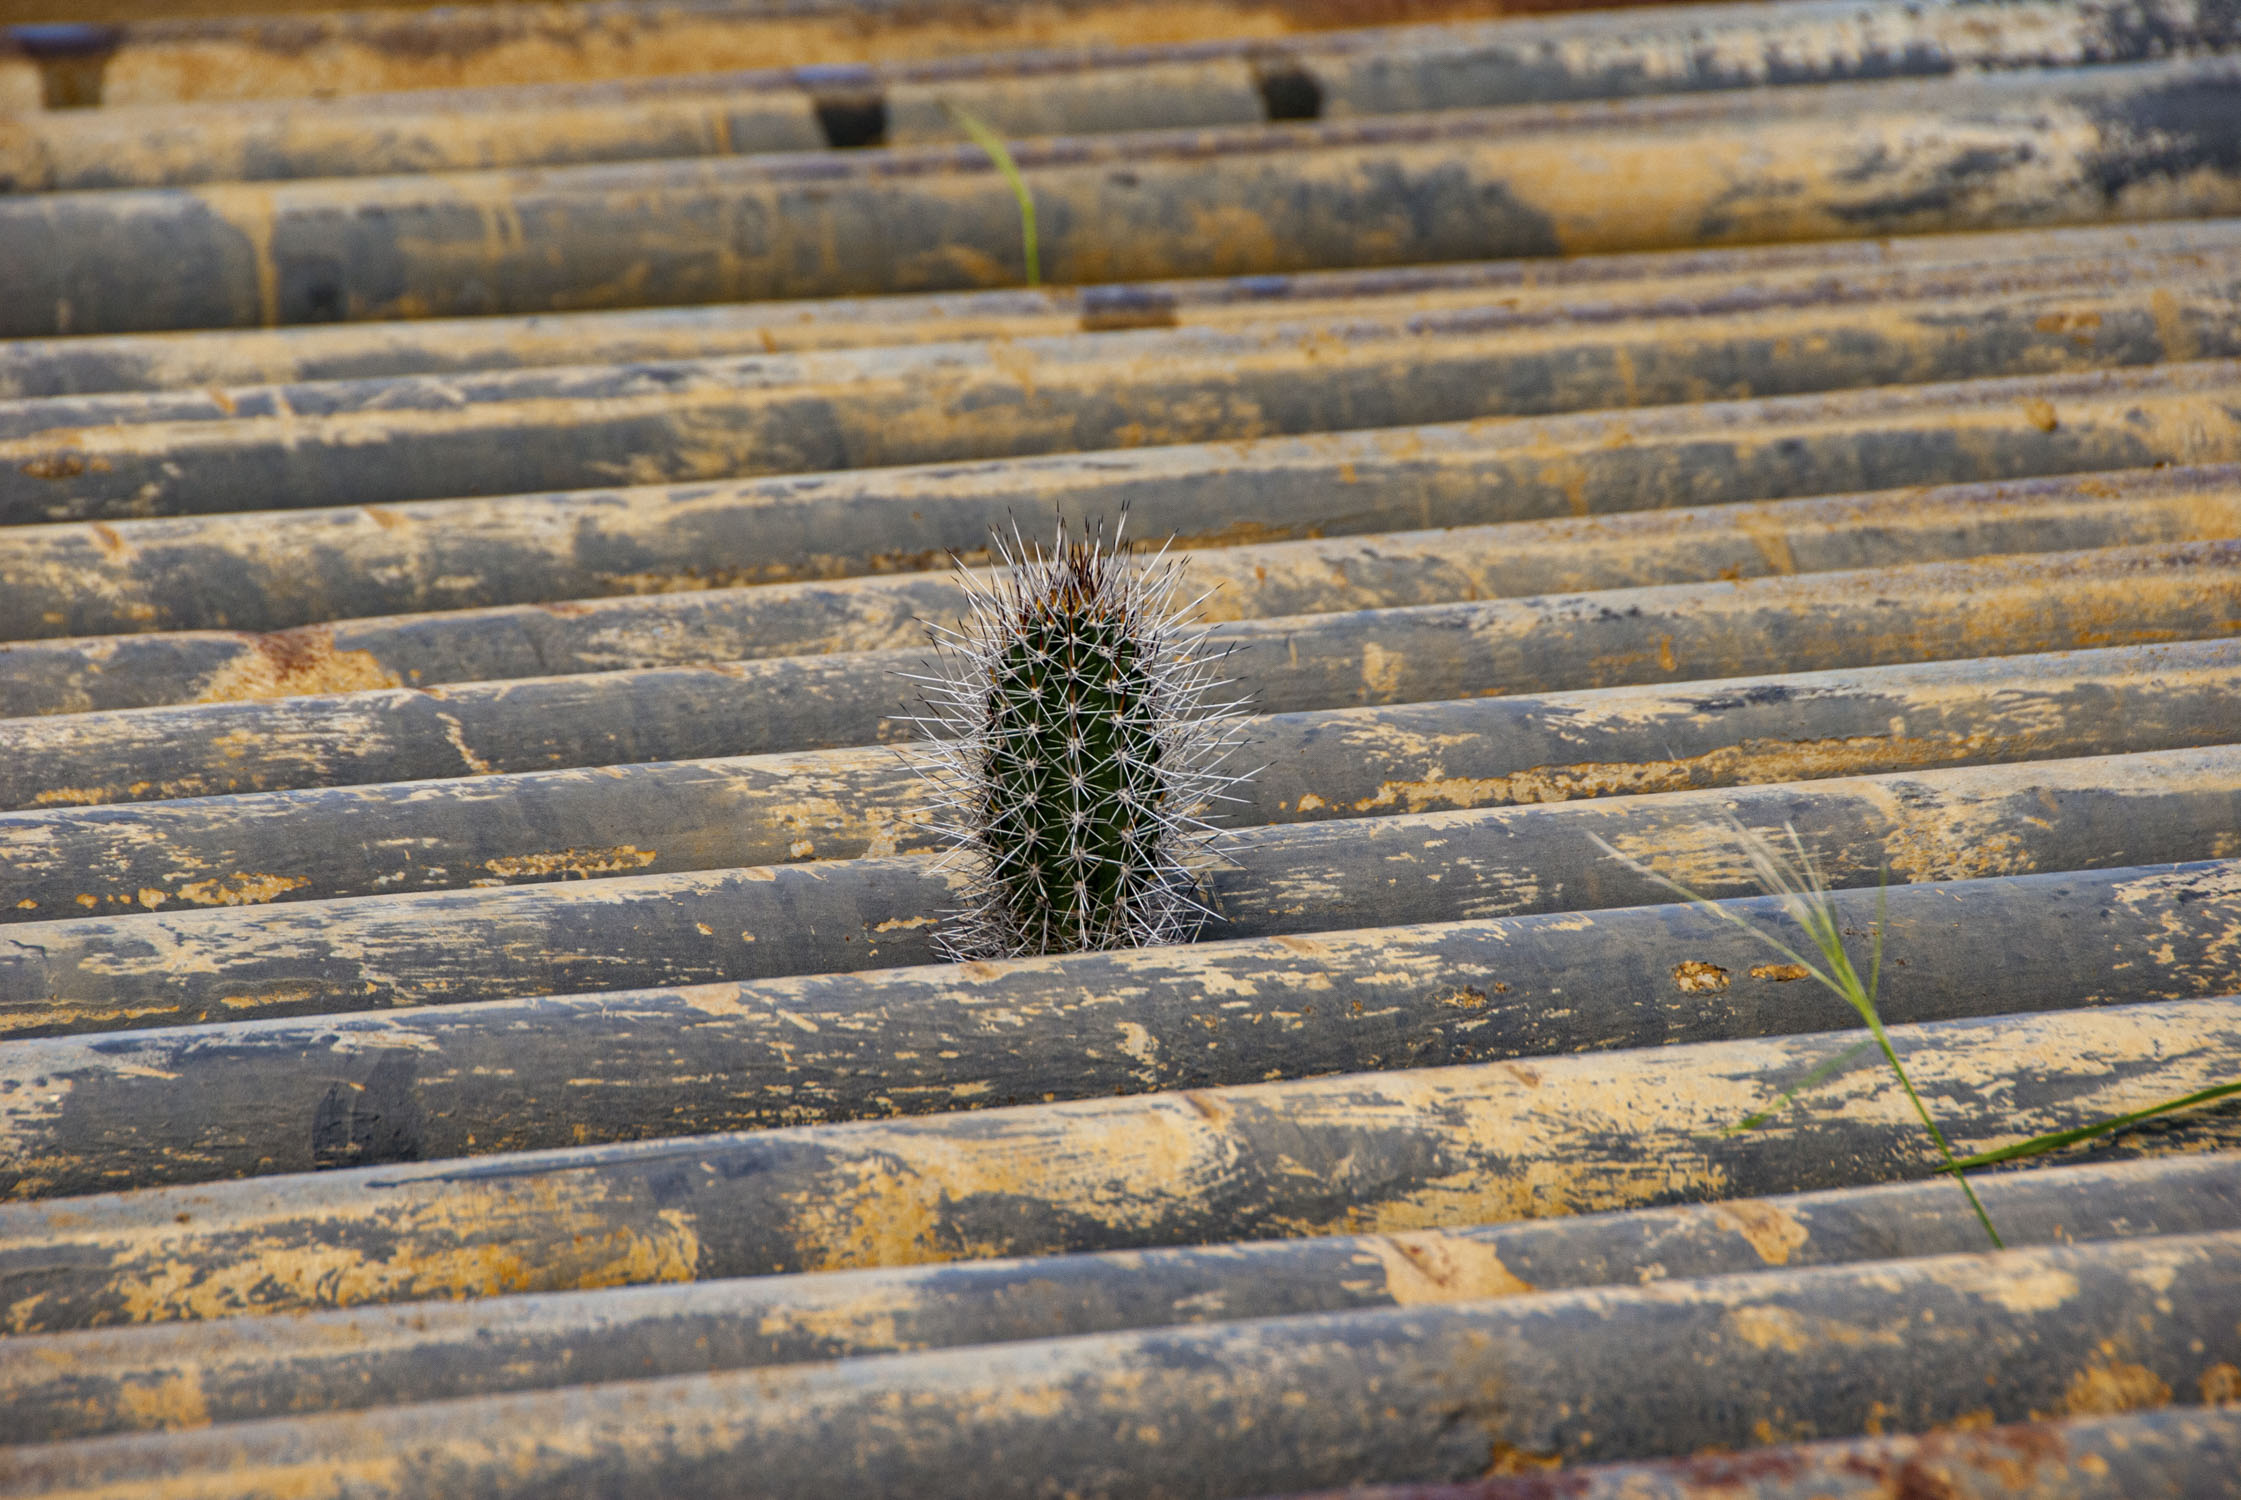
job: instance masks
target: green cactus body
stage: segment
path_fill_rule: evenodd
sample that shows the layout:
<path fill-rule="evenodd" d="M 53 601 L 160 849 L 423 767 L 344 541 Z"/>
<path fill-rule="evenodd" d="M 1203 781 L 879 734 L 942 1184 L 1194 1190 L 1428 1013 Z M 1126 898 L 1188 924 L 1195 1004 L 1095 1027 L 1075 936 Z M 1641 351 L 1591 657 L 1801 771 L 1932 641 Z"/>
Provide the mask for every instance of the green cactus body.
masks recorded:
<path fill-rule="evenodd" d="M 976 958 L 1121 947 L 1186 939 L 1206 915 L 1191 862 L 1215 832 L 1197 816 L 1217 789 L 1236 779 L 1213 769 L 1229 748 L 1238 705 L 1205 705 L 1209 666 L 1169 605 L 1178 569 L 1164 562 L 1142 570 L 1096 540 L 1067 541 L 1062 533 L 1050 557 L 997 547 L 1007 569 L 993 588 L 968 576 L 975 617 L 965 632 L 936 631 L 953 671 L 928 681 L 935 759 L 953 849 L 974 868 L 974 903 L 945 927 L 944 942 L 955 957 Z"/>

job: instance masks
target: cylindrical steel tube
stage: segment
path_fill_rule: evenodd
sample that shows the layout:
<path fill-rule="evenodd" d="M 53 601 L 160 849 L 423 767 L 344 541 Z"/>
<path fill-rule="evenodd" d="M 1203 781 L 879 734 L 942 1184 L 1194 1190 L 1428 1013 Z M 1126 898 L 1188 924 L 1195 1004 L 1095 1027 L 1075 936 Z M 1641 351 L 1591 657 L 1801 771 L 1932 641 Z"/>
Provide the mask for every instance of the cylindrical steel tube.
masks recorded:
<path fill-rule="evenodd" d="M 633 1379 L 1149 1327 L 1515 1296 L 1544 1291 L 1978 1251 L 1984 1232 L 1962 1196 L 1943 1180 L 1772 1198 L 1458 1228 L 805 1275 L 744 1277 L 694 1284 L 358 1308 L 286 1318 L 147 1325 L 0 1339 L 0 1392 L 12 1441 L 40 1442 Z M 2241 1229 L 2241 1155 L 2213 1154 L 1979 1176 L 1976 1189 L 2009 1246 Z"/>
<path fill-rule="evenodd" d="M 10 639 L 177 628 L 271 629 L 336 618 L 926 570 L 952 555 L 984 561 L 991 528 L 1051 511 L 1089 522 L 1128 508 L 1138 535 L 1174 536 L 1187 547 L 1611 513 L 1867 489 L 2241 460 L 2241 361 L 2216 361 L 2061 377 L 2035 377 L 1396 430 L 666 488 L 642 487 L 354 508 L 0 529 L 0 636 Z M 282 651 L 274 670 L 297 685 L 370 686 L 357 661 Z"/>
<path fill-rule="evenodd" d="M 2137 642 L 2216 638 L 2241 628 L 2241 541 L 2223 540 L 1612 591 L 1233 622 L 1211 628 L 1235 691 L 1266 712 L 1729 677 L 1782 669 L 1829 669 Z M 896 674 L 924 670 L 926 652 L 895 650 L 304 697 L 9 720 L 10 754 L 0 762 L 0 808 L 95 804 L 839 747 L 909 738 L 907 683 Z"/>
<path fill-rule="evenodd" d="M 2241 29 L 2218 4 L 2011 0 L 1999 5 L 1818 3 L 1731 5 L 1547 22 L 1484 22 L 1066 52 L 1022 53 L 844 68 L 691 74 L 641 81 L 470 88 L 286 102 L 24 114 L 0 131 L 0 191 L 80 189 L 490 168 L 927 142 L 961 135 L 943 105 L 964 109 L 1008 137 L 1071 135 L 1126 129 L 1236 125 L 1276 118 L 1327 118 L 2006 68 L 2136 61 L 2241 44 Z"/>
<path fill-rule="evenodd" d="M 446 1500 L 450 1497 L 754 1497 L 970 1495 L 1019 1500 L 1055 1492 L 1107 1500 L 1174 1495 L 1239 1496 L 1367 1479 L 1450 1480 L 1709 1449 L 1722 1452 L 1813 1436 L 1984 1424 L 2054 1412 L 2121 1413 L 2227 1388 L 2241 1356 L 2241 1233 L 2223 1232 L 1749 1274 L 1501 1299 L 1201 1325 L 482 1398 L 0 1452 L 0 1487 L 9 1493 L 158 1498 L 185 1493 L 298 1500 Z M 2137 1460 L 2112 1443 L 2120 1473 L 2219 1475 L 2224 1455 L 2241 1451 L 2241 1412 L 2169 1416 Z M 1789 1454 L 1777 1448 L 1750 1468 L 1787 1472 Z"/>
<path fill-rule="evenodd" d="M 0 1047 L 0 1197 L 37 1198 L 311 1170 L 1248 1082 L 1323 1072 L 1448 1065 L 1856 1026 L 1857 1015 L 1746 931 L 1690 906 L 1659 906 L 1063 957 L 968 970 L 944 966 L 689 989 L 486 1002 L 348 1019 L 330 1015 L 10 1042 Z M 1915 885 L 1836 898 L 1847 927 L 1865 934 L 1882 918 L 1881 1014 L 1891 1023 L 2241 993 L 2241 868 L 2230 862 Z M 1767 933 L 1794 938 L 1776 902 L 1749 897 L 1724 908 Z"/>
<path fill-rule="evenodd" d="M 439 1298 L 1310 1234 L 1375 1233 L 1928 1177 L 1940 1159 L 1890 1069 L 1870 1059 L 1812 1089 L 1752 1132 L 1724 1129 L 1864 1036 L 1841 1032 L 1317 1079 L 409 1165 L 402 1164 L 0 1206 L 0 1312 L 15 1333 Z M 1914 1086 L 1958 1154 L 2083 1125 L 2231 1080 L 2241 1060 L 2241 1006 L 2219 999 L 1932 1023 L 1892 1032 Z M 2152 1138 L 2156 1152 L 2233 1143 L 2236 1117 L 2216 1110 Z"/>
<path fill-rule="evenodd" d="M 0 947 L 0 1035 L 29 1035 L 834 972 L 934 962 L 932 928 L 961 898 L 966 873 L 927 856 L 895 856 L 569 883 L 17 924 Z M 2241 746 L 2164 752 L 1238 830 L 1210 879 L 1211 938 L 1266 936 L 1650 903 L 1670 899 L 1662 887 L 1600 854 L 1590 835 L 1655 861 L 1709 897 L 1754 894 L 1754 877 L 1716 830 L 1730 816 L 1764 832 L 1792 825 L 1820 851 L 1832 886 L 2021 874 L 2224 857 L 2241 827 Z"/>
<path fill-rule="evenodd" d="M 1183 551 L 1180 597 L 1201 597 L 1199 619 L 1225 620 L 1889 565 L 2000 554 L 2241 536 L 2241 465 L 2101 473 L 2058 480 L 1751 504 Z M 927 621 L 955 623 L 964 611 L 964 589 L 954 573 L 914 573 L 810 584 L 773 584 L 351 621 L 258 635 L 201 631 L 0 644 L 0 718 L 284 697 L 356 687 L 413 687 L 816 653 L 890 649 L 924 642 Z M 87 591 L 73 613 L 125 603 Z M 231 596 L 181 601 L 233 610 L 245 601 Z"/>
<path fill-rule="evenodd" d="M 1774 306 L 1692 310 L 1667 297 L 1651 316 L 1593 323 L 1523 316 L 1496 306 L 1398 318 L 1370 312 L 1228 330 L 1159 330 L 767 356 L 0 403 L 0 525 L 406 501 L 586 486 L 619 477 L 662 483 L 1230 440 L 1680 402 L 1711 394 L 1761 396 L 2241 356 L 2241 259 L 2212 273 L 2125 276 L 2117 286 L 2018 288 L 1827 307 L 1822 287 L 1754 298 Z M 1999 266 L 1984 281 L 2020 279 Z"/>
<path fill-rule="evenodd" d="M 1915 485 L 2241 460 L 2241 361 L 2214 361 L 2062 377 L 2038 377 L 1248 442 L 743 481 L 719 485 L 601 490 L 354 508 L 0 529 L 0 636 L 11 639 L 169 628 L 277 628 L 336 618 L 914 571 L 939 567 L 950 554 L 983 561 L 992 527 L 1052 511 L 1087 522 L 1129 509 L 1135 531 L 1198 546 L 1600 514 Z M 359 658 L 327 658 L 307 637 L 281 644 L 274 672 L 296 685 L 370 686 Z"/>
<path fill-rule="evenodd" d="M 142 335 L 95 335 L 0 342 L 0 398 L 15 399 L 707 357 L 993 338 L 1024 338 L 1151 327 L 1217 327 L 1320 313 L 1367 300 L 1405 311 L 1432 312 L 1497 299 L 1524 307 L 1567 304 L 1592 317 L 1604 303 L 1668 292 L 1702 301 L 1824 277 L 1838 286 L 1897 269 L 2008 267 L 2030 285 L 2062 273 L 2084 282 L 2117 278 L 2130 264 L 2194 255 L 2204 271 L 2230 257 L 2241 242 L 2241 220 L 2213 219 L 1629 254 L 1318 271 L 1289 275 L 578 313 Z"/>
<path fill-rule="evenodd" d="M 1013 153 L 1035 198 L 1044 275 L 1068 283 L 2138 219 L 2241 213 L 2239 65 L 2189 60 L 2063 72 L 1844 85 L 1202 131 L 1144 132 L 1023 142 Z M 977 146 L 566 167 L 529 174 L 483 173 L 50 195 L 0 202 L 0 261 L 23 270 L 0 288 L 0 336 L 240 326 L 952 289 L 1022 280 L 1020 209 L 1006 178 Z"/>
<path fill-rule="evenodd" d="M 2241 720 L 2241 641 L 2222 640 L 1694 683 L 1267 716 L 1245 725 L 1237 762 L 1266 768 L 1231 791 L 1224 821 L 1250 826 L 2210 745 L 2231 741 Z M 938 847 L 930 790 L 912 763 L 885 747 L 678 762 L 0 814 L 0 923 L 183 906 L 232 906 L 918 852 Z"/>

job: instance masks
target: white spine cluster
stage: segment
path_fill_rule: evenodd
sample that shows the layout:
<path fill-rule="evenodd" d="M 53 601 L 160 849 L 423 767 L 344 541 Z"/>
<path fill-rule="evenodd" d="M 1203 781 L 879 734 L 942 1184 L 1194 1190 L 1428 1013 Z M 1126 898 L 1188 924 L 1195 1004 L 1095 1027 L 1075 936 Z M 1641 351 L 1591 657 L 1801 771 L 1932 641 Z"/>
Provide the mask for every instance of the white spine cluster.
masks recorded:
<path fill-rule="evenodd" d="M 927 776 L 937 788 L 937 825 L 972 876 L 968 905 L 950 916 L 938 939 L 951 958 L 972 959 L 1155 945 L 1190 939 L 1209 915 L 1200 881 L 1218 831 L 1203 816 L 1241 777 L 1219 769 L 1234 747 L 1244 704 L 1209 702 L 1218 656 L 1205 651 L 1206 632 L 1187 623 L 1200 600 L 1174 605 L 1182 565 L 1163 552 L 1139 564 L 1118 535 L 1069 538 L 1062 521 L 1050 552 L 998 535 L 993 544 L 1000 566 L 988 581 L 962 570 L 971 612 L 962 629 L 930 628 L 942 660 L 937 675 L 921 676 Z"/>

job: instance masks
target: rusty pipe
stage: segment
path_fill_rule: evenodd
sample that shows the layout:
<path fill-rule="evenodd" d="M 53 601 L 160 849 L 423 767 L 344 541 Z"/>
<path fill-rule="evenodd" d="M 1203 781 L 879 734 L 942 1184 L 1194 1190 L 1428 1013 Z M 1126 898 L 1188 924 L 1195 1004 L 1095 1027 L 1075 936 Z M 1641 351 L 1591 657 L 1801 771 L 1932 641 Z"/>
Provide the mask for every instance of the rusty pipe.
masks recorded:
<path fill-rule="evenodd" d="M 2222 640 L 1720 681 L 1273 715 L 1250 723 L 1237 759 L 1267 769 L 1235 790 L 1223 816 L 1237 825 L 1276 824 L 2210 745 L 2229 741 L 2241 719 L 2241 642 Z M 865 748 L 762 757 L 738 757 L 0 814 L 0 922 L 519 884 L 916 852 L 937 847 L 929 790 L 912 765 L 887 748 Z"/>
<path fill-rule="evenodd" d="M 1199 131 L 1046 138 L 1014 151 L 1035 196 L 1045 275 L 1070 284 L 1783 240 L 2231 214 L 2241 210 L 2241 175 L 2233 170 L 2241 64 L 2217 60 L 1785 89 Z M 669 161 L 492 173 L 43 195 L 0 202 L 0 261 L 24 269 L 0 288 L 0 337 L 246 326 L 973 288 L 1022 280 L 1017 201 L 986 155 L 970 146 Z"/>
<path fill-rule="evenodd" d="M 1263 712 L 1562 690 L 2227 636 L 2241 626 L 2241 540 L 2099 550 L 1233 622 L 1212 627 L 1211 642 L 1234 650 L 1224 669 Z M 840 747 L 908 737 L 906 683 L 894 674 L 923 669 L 925 652 L 888 650 L 631 671 L 9 720 L 10 754 L 0 761 L 0 808 L 26 809 Z"/>
<path fill-rule="evenodd" d="M 2241 533 L 2241 464 L 2103 473 L 2055 480 L 1723 506 L 1184 551 L 1182 597 L 1204 596 L 1200 619 L 1227 620 L 1906 564 L 1953 558 L 2230 537 Z M 369 687 L 416 687 L 819 653 L 891 649 L 923 643 L 927 621 L 956 621 L 965 603 L 955 574 L 914 573 L 805 584 L 758 585 L 351 621 L 264 634 L 194 631 L 0 644 L 0 718 L 260 699 Z M 256 605 L 236 589 L 218 597 L 190 593 L 182 603 L 236 612 Z M 71 613 L 127 604 L 89 581 Z"/>
<path fill-rule="evenodd" d="M 1258 939 L 960 968 L 945 965 L 690 988 L 483 1001 L 376 1015 L 237 1021 L 0 1044 L 0 1198 L 35 1199 L 307 1171 L 1244 1083 L 1321 1073 L 1464 1064 L 1849 1028 L 1855 1013 L 1757 940 L 1717 917 L 1672 905 Z M 1882 1016 L 1894 1023 L 2241 993 L 2241 863 L 2232 861 L 1902 885 L 1835 898 L 1848 931 L 1883 930 Z M 1731 899 L 1725 910 L 1770 933 L 1789 930 L 1778 904 L 1763 897 Z"/>
<path fill-rule="evenodd" d="M 1751 1133 L 1721 1132 L 1860 1035 L 1831 1033 L 1288 1082 L 297 1175 L 0 1206 L 0 1317 L 14 1334 L 431 1299 L 1333 1233 L 1378 1233 L 1925 1178 L 1938 1160 L 1903 1093 L 1880 1061 L 1839 1074 Z M 1916 1087 L 1958 1153 L 1974 1152 L 2232 1080 L 2241 1062 L 2241 1007 L 2216 999 L 1932 1023 L 1892 1030 Z M 2103 1142 L 2089 1157 L 2231 1146 L 2235 1116 L 2215 1111 L 2143 1140 Z"/>
<path fill-rule="evenodd" d="M 538 1389 L 1151 1327 L 1517 1296 L 1583 1286 L 1643 1284 L 1746 1272 L 1971 1252 L 1983 1247 L 1982 1228 L 1949 1183 L 1936 1181 L 1448 1229 L 785 1276 L 349 1309 L 285 1318 L 142 1325 L 0 1339 L 0 1392 L 14 1442 L 51 1442 Z M 2011 1247 L 2241 1228 L 2241 1156 L 2215 1154 L 1983 1175 L 1976 1188 Z"/>
<path fill-rule="evenodd" d="M 2024 285 L 2039 284 L 2057 261 L 2079 279 L 2110 278 L 2134 259 L 2192 261 L 2206 271 L 2235 253 L 2241 220 L 2197 220 L 1594 256 L 1303 272 L 1291 275 L 580 313 L 137 335 L 91 335 L 0 342 L 0 400 L 272 384 L 580 364 L 621 363 L 992 338 L 1031 338 L 1154 327 L 1221 327 L 1330 312 L 1344 302 L 1427 312 L 1495 301 L 1514 306 L 1575 305 L 1591 317 L 1614 303 L 1662 294 L 1703 299 L 1819 278 L 1843 286 L 1878 271 L 2010 267 Z"/>
<path fill-rule="evenodd" d="M 922 854 L 226 909 L 147 912 L 11 925 L 0 948 L 0 1035 L 24 1036 L 838 972 L 934 962 L 937 916 L 958 902 L 966 874 Z M 1787 822 L 1820 849 L 1831 886 L 1970 878 L 2226 857 L 2241 826 L 2241 746 L 2204 748 L 1238 830 L 1227 846 L 1231 863 L 1210 873 L 1211 938 L 1240 938 L 1660 903 L 1665 889 L 1597 852 L 1591 833 L 1717 897 L 1754 893 L 1753 879 L 1714 825 L 1730 816 L 1777 834 Z"/>
<path fill-rule="evenodd" d="M 2190 256 L 2126 266 L 2113 280 L 2081 284 L 2053 265 L 2038 289 L 2016 268 L 1872 278 L 1854 289 L 1809 285 L 1712 297 L 1693 307 L 1669 296 L 1590 321 L 1576 308 L 1468 307 L 1402 317 L 1373 307 L 1230 329 L 1155 329 L 1050 338 L 427 376 L 214 391 L 118 394 L 0 404 L 0 524 L 94 520 L 505 494 L 628 479 L 666 483 L 1255 438 L 1838 389 L 2096 369 L 2241 355 L 2241 257 L 2204 273 Z"/>
<path fill-rule="evenodd" d="M 1485 22 L 1213 40 L 1153 47 L 1021 53 L 798 70 L 782 68 L 581 84 L 521 84 L 271 102 L 24 113 L 0 124 L 0 191 L 68 190 L 475 169 L 921 143 L 960 137 L 943 104 L 960 106 L 1008 137 L 1027 137 L 1368 115 L 2007 68 L 2126 62 L 2241 45 L 2241 28 L 2216 4 L 2064 3 L 1823 4 L 1703 6 L 1610 18 Z"/>
<path fill-rule="evenodd" d="M 677 487 L 640 487 L 368 507 L 0 529 L 0 638 L 13 639 L 170 629 L 273 629 L 336 618 L 938 569 L 949 555 L 985 561 L 990 527 L 1053 510 L 1086 521 L 1129 507 L 1140 535 L 1175 535 L 1188 547 L 1623 512 L 1914 485 L 2241 460 L 2241 361 L 2211 361 L 2073 376 L 2020 378 L 1383 431 Z M 379 685 L 327 675 L 338 663 L 305 637 L 318 671 L 295 673 L 290 641 L 277 642 L 275 679 L 292 687 Z M 2078 479 L 2079 489 L 2109 482 L 2139 492 L 2138 479 Z M 2027 484 L 2000 496 L 2050 494 Z"/>
<path fill-rule="evenodd" d="M 2080 1403 L 2088 1411 L 2112 1405 L 2120 1414 L 2038 1418 L 1990 1427 L 1958 1424 L 1944 1431 L 1792 1444 L 1738 1454 L 1573 1468 L 1563 1476 L 1566 1500 L 1881 1500 L 1928 1491 L 1957 1500 L 2130 1500 L 2144 1496 L 2207 1496 L 2221 1493 L 2241 1464 L 2241 1413 L 2226 1409 L 2228 1382 L 2221 1371 L 2196 1387 L 2210 1405 L 2130 1408 L 2119 1397 Z M 1546 1478 L 1490 1478 L 1453 1485 L 1353 1486 L 1344 1491 L 1349 1500 L 1542 1500 L 1550 1491 Z"/>

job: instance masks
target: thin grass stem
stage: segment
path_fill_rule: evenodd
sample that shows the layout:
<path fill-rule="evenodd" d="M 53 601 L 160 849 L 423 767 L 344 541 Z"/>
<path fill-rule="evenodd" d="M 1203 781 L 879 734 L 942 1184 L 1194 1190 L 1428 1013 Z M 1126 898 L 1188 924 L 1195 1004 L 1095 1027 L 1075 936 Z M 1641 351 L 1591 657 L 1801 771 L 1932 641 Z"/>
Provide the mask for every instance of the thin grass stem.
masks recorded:
<path fill-rule="evenodd" d="M 944 100 L 941 105 L 946 114 L 986 153 L 1008 183 L 1018 205 L 1025 267 L 1025 285 L 1036 288 L 1042 281 L 1037 223 L 1033 196 L 1004 139 L 980 118 L 960 105 Z"/>

